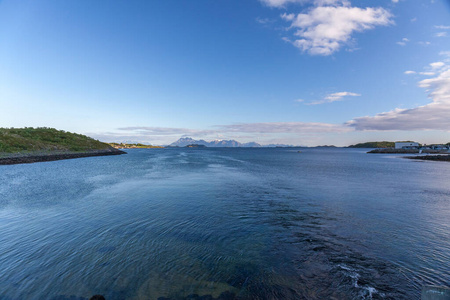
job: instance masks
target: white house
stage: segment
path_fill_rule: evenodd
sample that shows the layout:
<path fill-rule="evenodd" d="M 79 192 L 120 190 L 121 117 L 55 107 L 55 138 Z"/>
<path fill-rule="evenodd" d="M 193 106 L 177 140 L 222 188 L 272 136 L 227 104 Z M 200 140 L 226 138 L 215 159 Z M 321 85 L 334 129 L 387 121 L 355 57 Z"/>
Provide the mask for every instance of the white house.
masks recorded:
<path fill-rule="evenodd" d="M 418 149 L 419 147 L 419 143 L 415 142 L 395 142 L 395 149 Z"/>

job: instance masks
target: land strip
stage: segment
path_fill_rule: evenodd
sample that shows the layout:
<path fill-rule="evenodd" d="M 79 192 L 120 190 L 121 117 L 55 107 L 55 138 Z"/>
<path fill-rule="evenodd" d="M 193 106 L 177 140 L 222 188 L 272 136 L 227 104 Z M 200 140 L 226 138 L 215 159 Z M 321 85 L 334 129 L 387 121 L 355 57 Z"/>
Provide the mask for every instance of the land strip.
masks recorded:
<path fill-rule="evenodd" d="M 43 162 L 54 161 L 68 159 L 80 158 L 87 157 L 102 156 L 117 155 L 126 154 L 126 152 L 119 150 L 116 149 L 112 150 L 102 150 L 90 152 L 82 152 L 66 153 L 44 154 L 37 154 L 15 155 L 5 156 L 5 154 L 2 154 L 3 157 L 0 157 L 0 165 L 24 164 L 27 163 Z"/>
<path fill-rule="evenodd" d="M 440 161 L 445 161 L 450 162 L 450 155 L 426 155 L 422 156 L 410 156 L 404 157 L 410 159 L 423 160 Z"/>

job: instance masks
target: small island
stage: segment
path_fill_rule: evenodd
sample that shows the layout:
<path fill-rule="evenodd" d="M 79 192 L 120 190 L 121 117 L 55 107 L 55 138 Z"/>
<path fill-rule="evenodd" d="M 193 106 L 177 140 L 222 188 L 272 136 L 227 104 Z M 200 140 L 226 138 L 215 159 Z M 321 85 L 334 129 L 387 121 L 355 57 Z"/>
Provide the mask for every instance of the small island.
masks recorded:
<path fill-rule="evenodd" d="M 83 135 L 45 127 L 34 128 L 30 127 L 24 128 L 0 128 L 0 165 L 4 165 L 28 163 L 51 161 L 76 158 L 98 156 L 115 155 L 126 154 L 126 152 L 116 149 L 107 144 Z"/>
<path fill-rule="evenodd" d="M 190 145 L 186 145 L 185 148 L 207 148 L 207 146 L 200 144 L 188 144 Z"/>

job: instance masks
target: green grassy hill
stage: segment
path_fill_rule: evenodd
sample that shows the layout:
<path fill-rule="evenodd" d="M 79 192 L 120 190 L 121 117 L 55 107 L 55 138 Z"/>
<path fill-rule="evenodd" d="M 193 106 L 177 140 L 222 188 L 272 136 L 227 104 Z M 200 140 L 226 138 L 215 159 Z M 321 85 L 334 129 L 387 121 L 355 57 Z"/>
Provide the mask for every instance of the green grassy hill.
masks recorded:
<path fill-rule="evenodd" d="M 391 148 L 395 147 L 395 143 L 393 142 L 384 141 L 380 142 L 371 142 L 361 143 L 353 145 L 348 146 L 348 148 Z"/>
<path fill-rule="evenodd" d="M 26 153 L 71 152 L 85 152 L 111 149 L 111 147 L 107 144 L 83 135 L 45 127 L 37 128 L 28 127 L 24 128 L 0 128 L 0 153 Z"/>

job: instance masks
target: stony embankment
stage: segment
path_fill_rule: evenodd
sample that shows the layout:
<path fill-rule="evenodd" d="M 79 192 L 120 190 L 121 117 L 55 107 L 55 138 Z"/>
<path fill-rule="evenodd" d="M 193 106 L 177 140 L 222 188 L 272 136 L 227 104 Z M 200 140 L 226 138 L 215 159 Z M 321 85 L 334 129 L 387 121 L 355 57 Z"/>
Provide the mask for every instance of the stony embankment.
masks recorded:
<path fill-rule="evenodd" d="M 78 158 L 98 156 L 119 155 L 127 153 L 117 149 L 111 149 L 90 151 L 86 152 L 73 152 L 51 153 L 31 153 L 16 155 L 11 154 L 7 155 L 3 154 L 0 158 L 0 165 L 6 165 L 19 164 L 41 162 L 53 161 L 60 160 Z"/>
<path fill-rule="evenodd" d="M 371 153 L 390 154 L 416 154 L 420 153 L 420 150 L 416 149 L 403 149 L 385 148 L 381 148 L 379 149 L 375 149 L 368 152 L 366 153 Z M 421 153 L 438 154 L 445 154 L 449 152 L 446 150 L 443 151 L 441 150 L 424 149 Z"/>
<path fill-rule="evenodd" d="M 404 157 L 410 159 L 423 160 L 440 161 L 445 161 L 450 162 L 450 155 L 426 155 L 422 156 L 412 156 Z"/>

